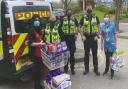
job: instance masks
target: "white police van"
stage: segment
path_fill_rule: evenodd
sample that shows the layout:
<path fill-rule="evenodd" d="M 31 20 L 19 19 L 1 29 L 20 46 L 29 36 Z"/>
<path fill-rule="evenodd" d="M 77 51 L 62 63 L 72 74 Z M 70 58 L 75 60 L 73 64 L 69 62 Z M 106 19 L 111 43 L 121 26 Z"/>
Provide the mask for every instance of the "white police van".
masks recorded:
<path fill-rule="evenodd" d="M 21 76 L 26 72 L 30 70 L 31 70 L 33 64 L 30 60 L 28 56 L 28 46 L 25 45 L 25 41 L 28 40 L 28 36 L 27 32 L 29 29 L 28 27 L 27 29 L 29 19 L 31 19 L 34 14 L 38 14 L 42 20 L 45 19 L 46 19 L 51 16 L 52 11 L 51 4 L 48 2 L 47 2 L 40 0 L 0 0 L 0 77 L 11 78 L 18 76 Z"/>

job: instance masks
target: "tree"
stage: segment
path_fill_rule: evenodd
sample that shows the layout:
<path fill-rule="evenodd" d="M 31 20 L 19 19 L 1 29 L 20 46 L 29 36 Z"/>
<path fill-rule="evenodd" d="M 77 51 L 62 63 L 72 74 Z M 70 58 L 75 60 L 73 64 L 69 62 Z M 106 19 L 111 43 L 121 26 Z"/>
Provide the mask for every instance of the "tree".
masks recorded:
<path fill-rule="evenodd" d="M 115 13 L 115 22 L 117 30 L 119 31 L 119 21 L 120 15 L 122 4 L 122 0 L 114 0 L 115 2 L 115 8 L 116 6 Z"/>
<path fill-rule="evenodd" d="M 67 14 L 69 4 L 71 3 L 71 0 L 61 0 L 64 6 L 65 13 Z"/>
<path fill-rule="evenodd" d="M 126 15 L 128 18 L 128 0 L 126 1 L 127 7 L 127 11 Z"/>
<path fill-rule="evenodd" d="M 84 10 L 88 4 L 92 5 L 93 9 L 95 5 L 95 4 L 94 0 L 78 0 L 78 4 L 80 5 L 80 8 Z"/>

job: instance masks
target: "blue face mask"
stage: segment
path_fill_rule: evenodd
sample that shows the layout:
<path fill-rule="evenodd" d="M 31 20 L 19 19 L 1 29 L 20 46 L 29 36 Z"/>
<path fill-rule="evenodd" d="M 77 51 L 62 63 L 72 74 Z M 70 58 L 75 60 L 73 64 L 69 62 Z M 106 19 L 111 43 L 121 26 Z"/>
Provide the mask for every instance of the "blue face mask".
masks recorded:
<path fill-rule="evenodd" d="M 109 18 L 104 18 L 104 22 L 107 23 L 109 22 Z"/>
<path fill-rule="evenodd" d="M 40 25 L 40 21 L 36 20 L 38 21 L 34 21 L 34 27 L 39 27 Z"/>

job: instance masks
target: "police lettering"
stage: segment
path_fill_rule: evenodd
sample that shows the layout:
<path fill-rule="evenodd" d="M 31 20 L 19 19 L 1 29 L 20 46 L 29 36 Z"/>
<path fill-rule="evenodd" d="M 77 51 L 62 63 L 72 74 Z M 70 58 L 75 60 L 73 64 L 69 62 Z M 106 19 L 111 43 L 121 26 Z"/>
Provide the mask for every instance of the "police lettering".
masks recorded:
<path fill-rule="evenodd" d="M 31 19 L 32 18 L 34 14 L 38 14 L 40 18 L 45 17 L 50 17 L 51 13 L 48 11 L 38 11 L 34 12 L 25 12 L 19 13 L 15 13 L 15 16 L 16 20 L 22 20 Z"/>

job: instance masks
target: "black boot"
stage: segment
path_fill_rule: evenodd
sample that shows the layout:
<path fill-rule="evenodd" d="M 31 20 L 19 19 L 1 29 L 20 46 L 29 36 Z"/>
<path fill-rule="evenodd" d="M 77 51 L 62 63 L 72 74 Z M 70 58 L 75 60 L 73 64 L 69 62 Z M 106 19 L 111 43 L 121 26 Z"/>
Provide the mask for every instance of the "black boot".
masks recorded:
<path fill-rule="evenodd" d="M 115 70 L 111 69 L 111 79 L 113 79 L 114 75 L 114 71 Z"/>
<path fill-rule="evenodd" d="M 86 70 L 83 72 L 83 75 L 87 75 L 89 72 L 90 71 Z"/>
<path fill-rule="evenodd" d="M 93 72 L 98 76 L 100 76 L 100 72 L 96 71 Z"/>
<path fill-rule="evenodd" d="M 103 76 L 108 73 L 109 69 L 109 67 L 106 67 L 104 73 L 103 71 Z"/>
<path fill-rule="evenodd" d="M 68 73 L 68 69 L 64 69 L 64 72 L 67 73 Z"/>
<path fill-rule="evenodd" d="M 71 69 L 72 76 L 73 75 L 75 75 L 75 73 L 74 69 Z"/>
<path fill-rule="evenodd" d="M 67 64 L 64 68 L 64 72 L 67 73 L 68 73 L 68 66 Z"/>
<path fill-rule="evenodd" d="M 103 76 L 108 73 L 108 71 L 104 71 L 103 74 Z"/>

